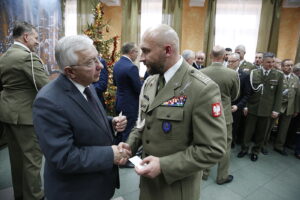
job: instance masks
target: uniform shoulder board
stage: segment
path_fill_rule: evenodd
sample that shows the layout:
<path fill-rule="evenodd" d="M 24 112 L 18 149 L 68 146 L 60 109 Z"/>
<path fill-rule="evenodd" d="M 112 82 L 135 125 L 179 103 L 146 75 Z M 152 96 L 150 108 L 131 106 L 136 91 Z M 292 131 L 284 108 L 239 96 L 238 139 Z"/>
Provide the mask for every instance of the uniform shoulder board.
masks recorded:
<path fill-rule="evenodd" d="M 211 80 L 210 78 L 201 72 L 202 71 L 192 69 L 191 71 L 190 69 L 190 75 L 194 77 L 198 80 L 204 83 L 204 84 L 208 84 Z"/>

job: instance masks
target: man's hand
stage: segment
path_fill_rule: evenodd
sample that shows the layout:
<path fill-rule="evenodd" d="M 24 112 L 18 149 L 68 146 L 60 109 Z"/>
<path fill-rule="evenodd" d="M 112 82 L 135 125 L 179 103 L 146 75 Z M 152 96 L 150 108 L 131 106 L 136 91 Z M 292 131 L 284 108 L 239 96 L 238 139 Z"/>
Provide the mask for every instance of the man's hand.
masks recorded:
<path fill-rule="evenodd" d="M 239 108 L 235 105 L 232 105 L 231 109 L 232 113 L 236 112 L 238 109 Z"/>
<path fill-rule="evenodd" d="M 155 178 L 157 176 L 161 173 L 160 162 L 158 157 L 151 156 L 147 156 L 149 157 L 144 158 L 142 162 L 141 163 L 144 167 L 140 169 L 136 167 L 135 168 L 136 173 L 139 175 L 151 178 Z"/>
<path fill-rule="evenodd" d="M 278 113 L 274 111 L 272 111 L 271 117 L 274 119 L 278 117 L 279 113 Z"/>
<path fill-rule="evenodd" d="M 114 117 L 112 120 L 112 124 L 115 131 L 120 132 L 124 131 L 127 125 L 127 120 L 126 116 L 116 116 L 118 117 Z"/>
<path fill-rule="evenodd" d="M 120 146 L 112 145 L 112 147 L 114 155 L 114 164 L 119 165 L 124 165 L 128 160 L 131 155 L 131 151 L 128 151 L 127 149 L 119 147 Z"/>
<path fill-rule="evenodd" d="M 246 106 L 243 110 L 244 116 L 247 116 L 248 112 L 248 108 Z"/>

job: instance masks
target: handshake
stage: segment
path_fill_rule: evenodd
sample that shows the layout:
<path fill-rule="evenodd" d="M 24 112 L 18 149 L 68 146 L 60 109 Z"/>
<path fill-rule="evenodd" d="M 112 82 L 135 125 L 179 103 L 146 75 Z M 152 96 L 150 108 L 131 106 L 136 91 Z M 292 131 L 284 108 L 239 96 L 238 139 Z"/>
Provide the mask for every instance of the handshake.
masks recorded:
<path fill-rule="evenodd" d="M 114 155 L 114 164 L 119 165 L 124 165 L 132 155 L 131 149 L 129 145 L 125 143 L 122 142 L 117 145 L 112 145 L 112 147 Z"/>

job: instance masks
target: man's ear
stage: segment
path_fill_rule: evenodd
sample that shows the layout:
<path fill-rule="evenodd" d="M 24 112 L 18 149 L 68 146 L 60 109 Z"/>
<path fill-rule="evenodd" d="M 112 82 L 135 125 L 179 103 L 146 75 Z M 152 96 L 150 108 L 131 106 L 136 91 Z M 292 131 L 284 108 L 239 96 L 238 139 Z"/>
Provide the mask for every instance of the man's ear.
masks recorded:
<path fill-rule="evenodd" d="M 166 45 L 165 47 L 166 55 L 169 55 L 167 56 L 171 55 L 172 51 L 172 47 L 170 45 Z"/>
<path fill-rule="evenodd" d="M 25 32 L 23 35 L 23 39 L 25 43 L 26 41 L 26 44 L 29 40 L 29 33 Z"/>
<path fill-rule="evenodd" d="M 68 78 L 72 79 L 72 80 L 76 78 L 76 74 L 74 72 L 74 68 L 69 66 L 66 66 L 64 69 L 64 73 Z"/>

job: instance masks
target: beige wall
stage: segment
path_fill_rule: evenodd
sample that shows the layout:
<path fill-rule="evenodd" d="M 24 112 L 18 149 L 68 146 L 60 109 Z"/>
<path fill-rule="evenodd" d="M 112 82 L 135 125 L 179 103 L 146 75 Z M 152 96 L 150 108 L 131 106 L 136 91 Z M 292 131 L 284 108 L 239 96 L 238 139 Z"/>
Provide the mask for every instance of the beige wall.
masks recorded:
<path fill-rule="evenodd" d="M 205 23 L 205 7 L 189 7 L 189 0 L 184 0 L 183 6 L 182 19 L 182 32 L 181 51 L 185 49 L 190 49 L 195 51 L 202 50 L 203 48 L 204 29 Z M 279 34 L 279 40 L 277 56 L 282 59 L 287 58 L 294 59 L 296 54 L 297 47 L 297 43 L 299 38 L 300 32 L 300 8 L 283 8 L 281 14 L 281 18 Z M 121 6 L 117 7 L 112 7 L 104 6 L 104 19 L 110 20 L 111 29 L 110 36 L 114 36 L 116 34 L 121 36 L 122 14 L 122 10 Z"/>
<path fill-rule="evenodd" d="M 183 6 L 182 19 L 182 32 L 181 51 L 182 51 L 186 49 L 190 49 L 194 51 L 204 50 L 203 49 L 204 28 L 205 20 L 205 7 L 190 7 L 189 4 L 189 0 L 184 0 Z"/>
<path fill-rule="evenodd" d="M 290 59 L 294 60 L 296 55 L 297 47 L 298 42 L 300 34 L 300 8 L 283 8 L 281 11 L 281 18 L 280 23 L 279 38 L 277 56 L 282 59 L 290 58 Z"/>

